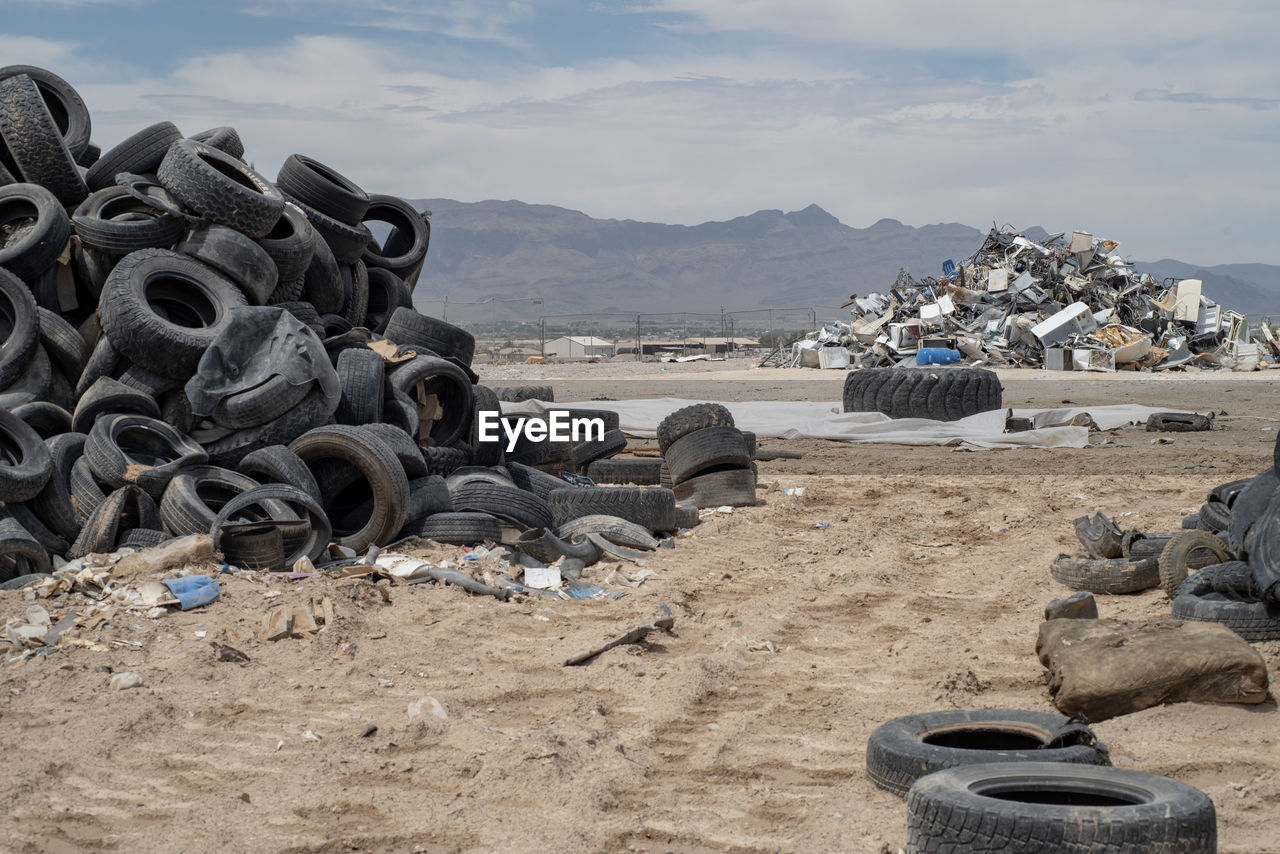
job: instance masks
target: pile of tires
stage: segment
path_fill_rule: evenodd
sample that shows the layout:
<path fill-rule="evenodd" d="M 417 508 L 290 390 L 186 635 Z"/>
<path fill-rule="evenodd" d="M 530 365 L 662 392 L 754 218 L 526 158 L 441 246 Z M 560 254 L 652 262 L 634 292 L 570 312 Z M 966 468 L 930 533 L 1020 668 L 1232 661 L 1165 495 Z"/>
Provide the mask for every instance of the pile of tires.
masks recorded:
<path fill-rule="evenodd" d="M 65 80 L 40 68 L 12 66 L 0 70 L 0 460 L 0 580 L 49 571 L 54 558 L 153 546 L 180 535 L 210 533 L 233 565 L 276 568 L 305 556 L 322 561 L 333 543 L 356 552 L 414 535 L 470 544 L 528 528 L 562 525 L 588 514 L 608 514 L 652 532 L 675 530 L 680 522 L 670 490 L 585 489 L 540 470 L 584 469 L 626 447 L 614 413 L 603 443 L 573 443 L 562 466 L 536 445 L 505 456 L 500 442 L 480 442 L 477 413 L 500 408 L 497 393 L 481 385 L 471 367 L 476 341 L 466 330 L 414 311 L 412 295 L 430 245 L 430 221 L 402 198 L 367 193 L 337 170 L 304 155 L 290 155 L 272 181 L 248 165 L 238 132 L 225 126 L 186 137 L 169 121 L 152 124 L 105 151 L 90 142 L 91 120 L 83 100 Z M 248 364 L 238 346 L 262 343 L 240 333 L 251 320 L 282 342 L 268 364 Z"/>
<path fill-rule="evenodd" d="M 731 413 L 721 404 L 705 403 L 682 408 L 670 414 L 658 424 L 657 437 L 662 457 L 661 479 L 668 480 L 677 499 L 699 508 L 725 506 L 750 506 L 757 503 L 756 490 L 757 473 L 752 458 L 754 454 L 753 440 L 749 443 L 747 435 L 736 427 Z"/>
<path fill-rule="evenodd" d="M 995 372 L 974 368 L 876 368 L 849 372 L 843 388 L 843 412 L 879 412 L 893 419 L 914 418 L 942 421 L 953 421 L 983 412 L 1000 409 L 1002 405 L 1002 388 Z"/>

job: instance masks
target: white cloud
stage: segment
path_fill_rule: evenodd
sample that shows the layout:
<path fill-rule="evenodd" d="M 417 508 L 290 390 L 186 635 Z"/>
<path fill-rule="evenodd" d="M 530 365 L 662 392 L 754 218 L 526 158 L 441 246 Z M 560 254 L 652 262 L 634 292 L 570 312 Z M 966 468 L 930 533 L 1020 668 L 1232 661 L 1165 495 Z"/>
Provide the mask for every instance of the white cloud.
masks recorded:
<path fill-rule="evenodd" d="M 94 112 L 96 138 L 107 145 L 154 121 L 171 118 L 188 133 L 227 122 L 238 127 L 256 164 L 270 175 L 292 151 L 309 153 L 376 191 L 463 199 L 512 198 L 578 208 L 593 215 L 692 223 L 741 215 L 762 207 L 796 209 L 815 201 L 853 226 L 890 216 L 913 224 L 955 220 L 982 227 L 995 220 L 1060 229 L 1085 228 L 1123 241 L 1122 249 L 1143 258 L 1173 256 L 1197 262 L 1280 261 L 1280 245 L 1270 233 L 1280 197 L 1272 164 L 1280 123 L 1280 78 L 1267 41 L 1277 16 L 1267 7 L 1221 6 L 1193 17 L 1181 2 L 1143 13 L 1084 0 L 1069 19 L 1036 18 L 1005 4 L 902 3 L 883 8 L 823 0 L 783 7 L 760 0 L 662 0 L 687 29 L 776 31 L 783 37 L 709 51 L 697 37 L 662 53 L 547 66 L 485 50 L 461 63 L 390 46 L 376 38 L 307 36 L 264 48 L 193 55 L 159 77 L 119 63 L 88 67 L 66 44 L 36 43 L 56 71 L 64 59 L 83 72 L 72 78 Z M 489 5 L 510 12 L 495 32 L 502 38 L 522 39 L 521 5 Z M 956 54 L 967 54 L 972 74 L 936 70 Z M 24 54 L 1 39 L 4 56 Z"/>

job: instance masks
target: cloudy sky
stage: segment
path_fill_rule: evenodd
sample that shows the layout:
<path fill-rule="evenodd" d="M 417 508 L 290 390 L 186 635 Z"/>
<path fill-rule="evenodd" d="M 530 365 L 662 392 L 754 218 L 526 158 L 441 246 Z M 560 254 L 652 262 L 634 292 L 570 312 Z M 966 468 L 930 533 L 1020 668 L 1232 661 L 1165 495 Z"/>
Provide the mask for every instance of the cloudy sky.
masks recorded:
<path fill-rule="evenodd" d="M 886 216 L 914 225 L 941 222 L 1080 228 L 1121 241 L 1121 251 L 1143 261 L 1173 256 L 1192 263 L 1280 262 L 1280 5 L 1268 0 L 1009 3 L 1004 0 L 902 0 L 876 4 L 851 0 L 380 0 L 222 0 L 218 3 L 133 0 L 0 0 L 0 59 L 49 67 L 74 83 L 92 110 L 95 140 L 105 148 L 147 124 L 168 118 L 189 134 L 222 123 L 238 127 L 254 164 L 272 176 L 289 152 L 309 153 L 376 191 L 412 197 L 511 199 L 567 206 L 598 216 L 693 224 L 774 208 L 793 210 L 815 203 L 860 228 Z"/>

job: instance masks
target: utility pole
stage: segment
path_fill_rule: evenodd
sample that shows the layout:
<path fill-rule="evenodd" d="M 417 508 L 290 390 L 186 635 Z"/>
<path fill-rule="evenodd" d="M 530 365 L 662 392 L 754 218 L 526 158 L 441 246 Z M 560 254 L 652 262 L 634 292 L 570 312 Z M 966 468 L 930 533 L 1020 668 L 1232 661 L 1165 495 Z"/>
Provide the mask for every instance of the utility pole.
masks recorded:
<path fill-rule="evenodd" d="M 641 325 L 641 316 L 637 313 L 636 320 L 636 361 L 642 361 Z"/>
<path fill-rule="evenodd" d="M 447 307 L 448 297 L 446 293 L 443 298 L 443 302 L 442 319 L 447 323 Z"/>

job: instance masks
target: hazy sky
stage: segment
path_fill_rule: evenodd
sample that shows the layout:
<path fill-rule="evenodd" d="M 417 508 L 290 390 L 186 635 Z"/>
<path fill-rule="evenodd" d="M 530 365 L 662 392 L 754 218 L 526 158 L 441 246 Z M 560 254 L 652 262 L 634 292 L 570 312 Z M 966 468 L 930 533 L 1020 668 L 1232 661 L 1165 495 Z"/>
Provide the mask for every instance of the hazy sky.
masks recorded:
<path fill-rule="evenodd" d="M 0 62 L 44 65 L 72 81 L 91 108 L 95 140 L 105 148 L 147 124 L 168 118 L 189 134 L 222 123 L 238 127 L 254 164 L 273 177 L 285 155 L 312 154 L 370 189 L 409 197 L 494 198 L 561 205 L 599 216 L 694 224 L 772 208 L 794 211 L 814 201 L 853 227 L 888 216 L 913 225 L 956 221 L 984 228 L 992 222 L 1086 230 L 1121 241 L 1120 251 L 1143 261 L 1173 256 L 1192 263 L 1280 262 L 1280 5 L 1273 2 L 1076 2 L 1048 4 L 906 0 L 877 4 L 838 0 L 726 0 L 343 2 L 147 2 L 140 0 L 0 0 Z"/>

